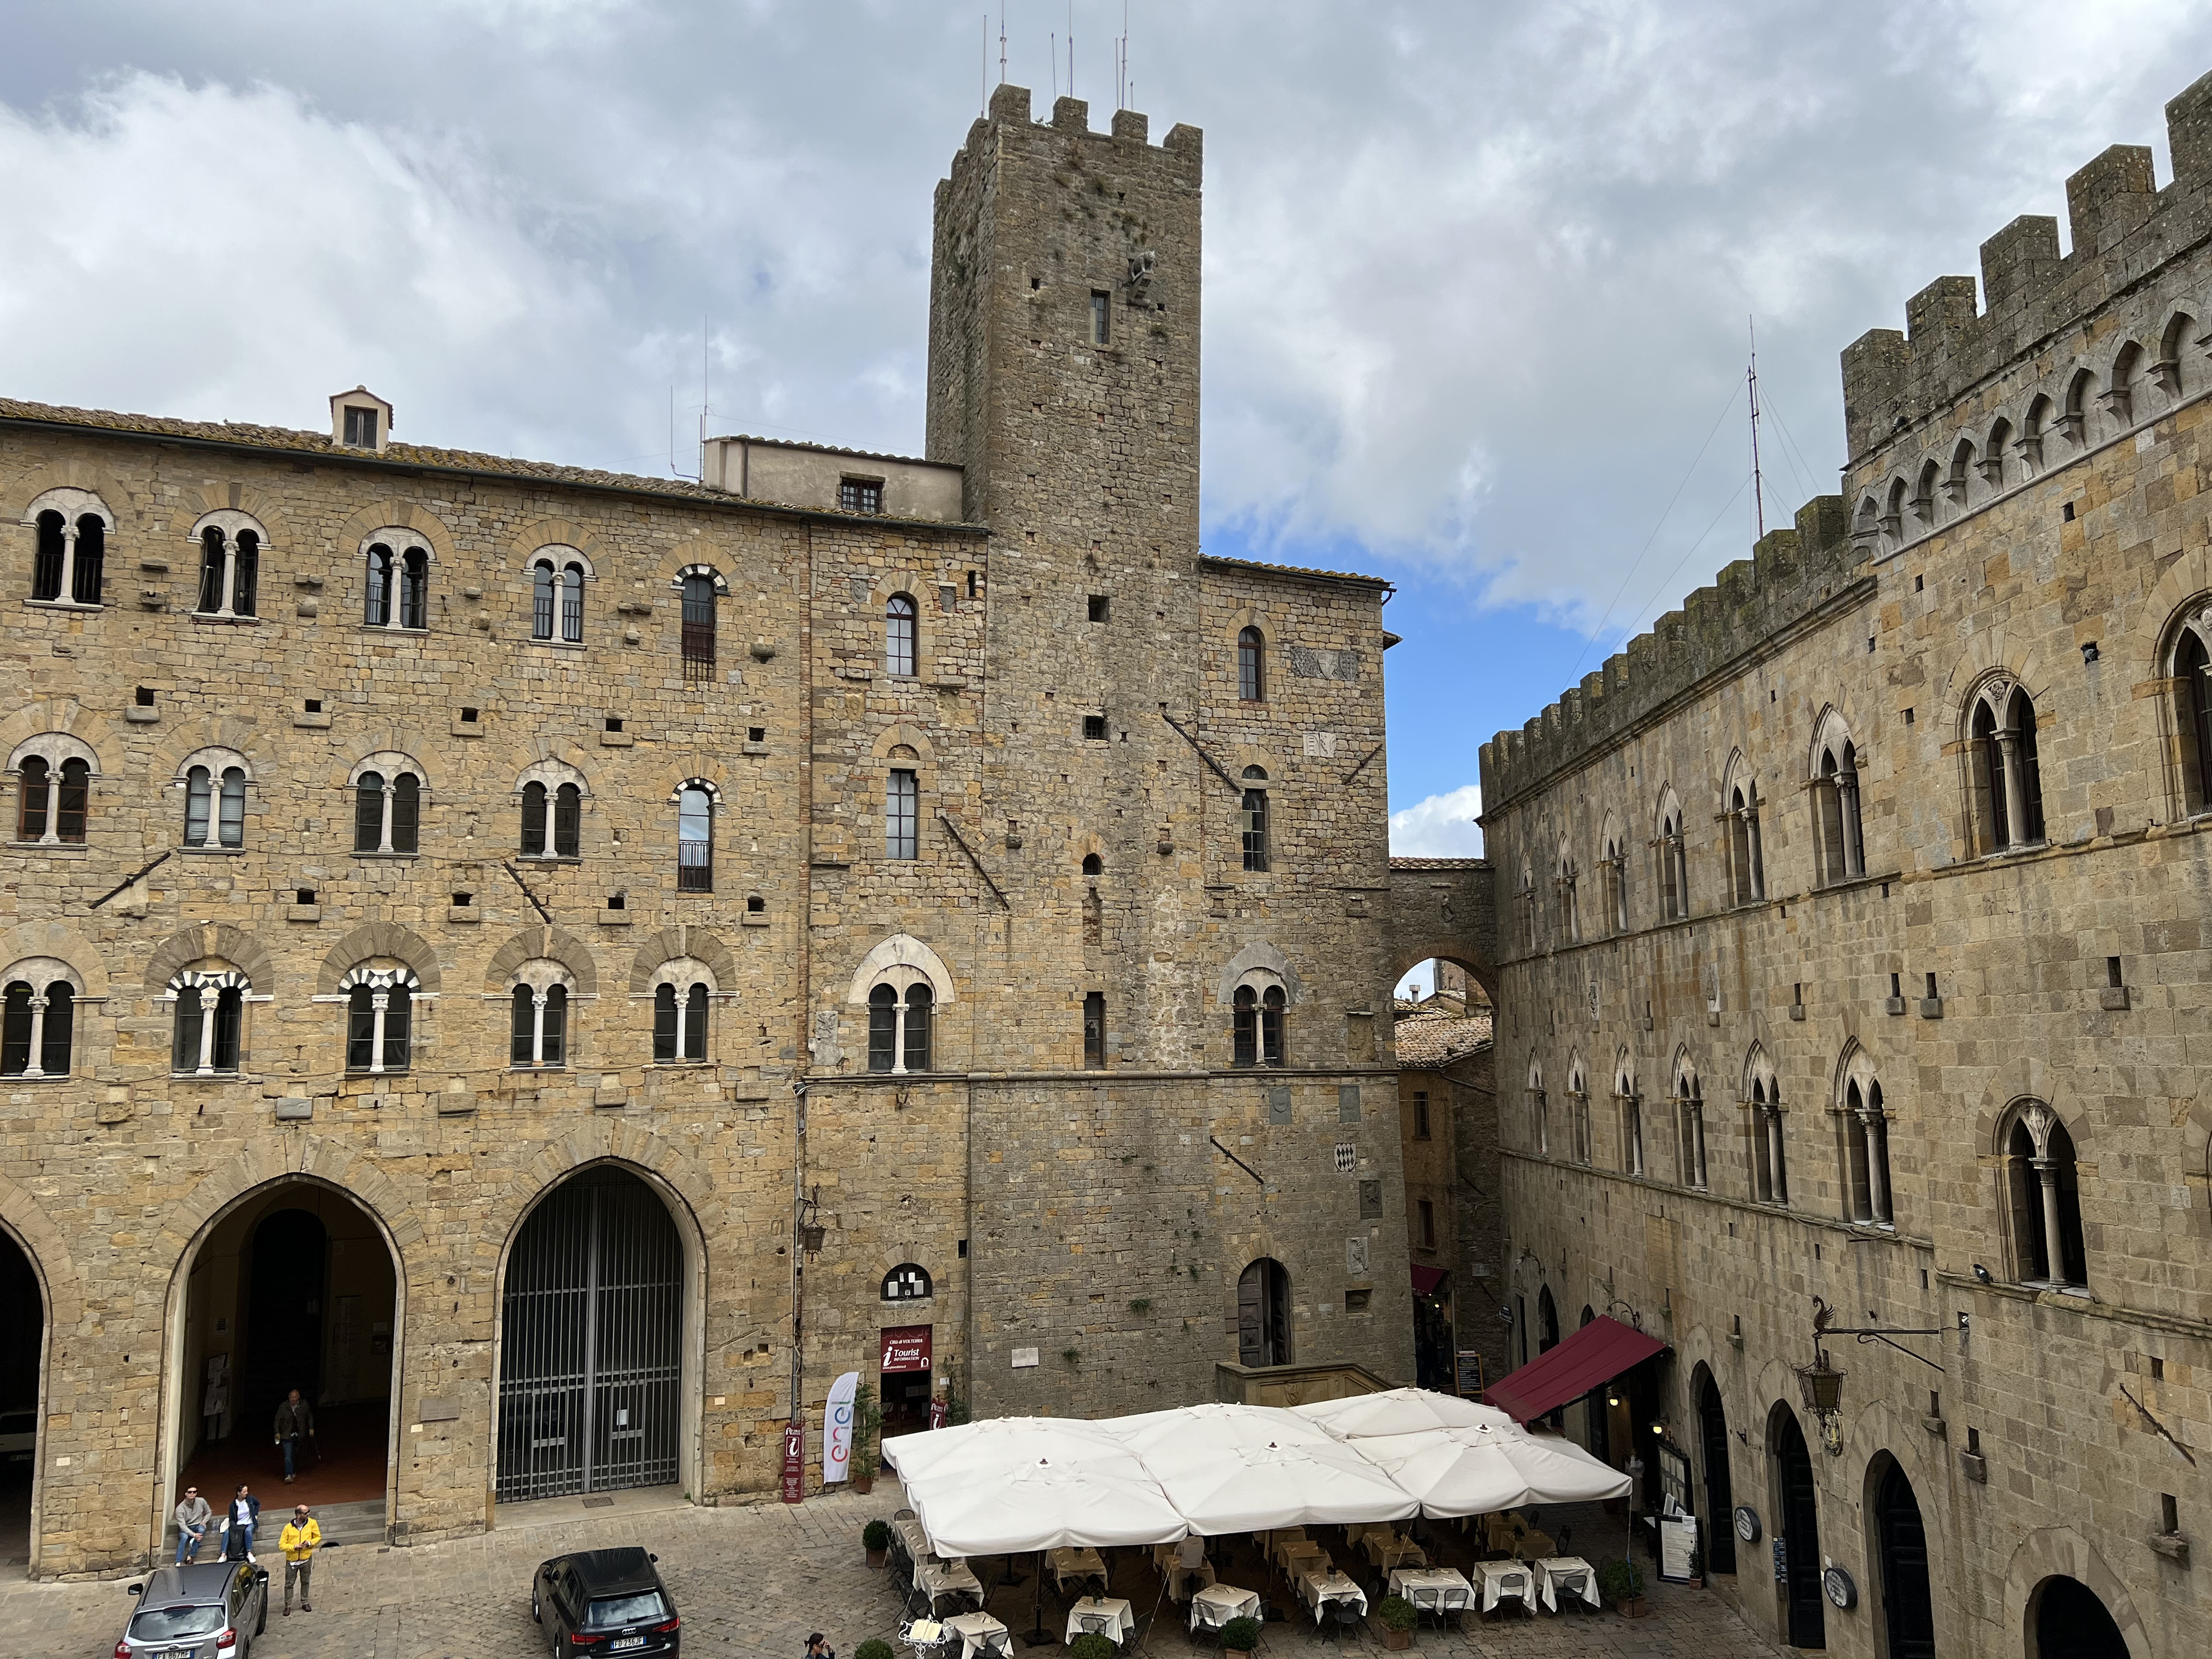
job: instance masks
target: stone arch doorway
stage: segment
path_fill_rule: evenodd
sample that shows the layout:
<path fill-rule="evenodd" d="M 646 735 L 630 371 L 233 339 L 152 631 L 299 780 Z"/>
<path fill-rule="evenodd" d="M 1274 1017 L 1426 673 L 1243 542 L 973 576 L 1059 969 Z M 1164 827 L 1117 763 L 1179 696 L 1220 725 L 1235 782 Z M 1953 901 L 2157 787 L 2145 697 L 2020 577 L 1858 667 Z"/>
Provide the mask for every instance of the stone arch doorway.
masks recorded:
<path fill-rule="evenodd" d="M 695 1415 L 690 1358 L 691 1303 L 698 1279 L 691 1242 L 659 1190 L 623 1165 L 599 1163 L 566 1177 L 541 1197 L 516 1230 L 504 1267 L 501 1304 L 494 1499 L 503 1503 L 677 1483 L 685 1476 Z"/>
<path fill-rule="evenodd" d="M 204 1228 L 185 1256 L 182 1315 L 171 1346 L 173 1474 L 164 1515 L 185 1484 L 195 1484 L 215 1509 L 242 1481 L 276 1510 L 293 1500 L 313 1504 L 327 1535 L 346 1540 L 381 1538 L 389 1522 L 402 1288 L 398 1259 L 381 1221 L 343 1190 L 310 1177 L 289 1177 L 264 1184 L 236 1200 Z M 277 1405 L 295 1388 L 314 1413 L 314 1437 L 296 1445 L 296 1480 L 284 1484 L 282 1454 L 270 1431 Z"/>
<path fill-rule="evenodd" d="M 1732 1483 L 1724 1405 L 1712 1374 L 1702 1364 L 1698 1367 L 1693 1387 L 1705 1496 L 1704 1533 L 1710 1569 L 1713 1573 L 1733 1575 L 1737 1571 Z"/>
<path fill-rule="evenodd" d="M 1282 1263 L 1272 1258 L 1261 1258 L 1246 1266 L 1238 1281 L 1237 1322 L 1240 1364 L 1249 1367 L 1276 1366 L 1290 1363 L 1290 1278 Z"/>
<path fill-rule="evenodd" d="M 1886 1659 L 1935 1659 L 1936 1650 L 1928 1540 L 1922 1511 L 1910 1480 L 1895 1458 L 1886 1452 L 1878 1455 L 1869 1466 L 1867 1510 L 1886 1646 Z"/>
<path fill-rule="evenodd" d="M 1794 1413 L 1786 1403 L 1778 1403 L 1770 1416 L 1767 1437 L 1777 1538 L 1784 1552 L 1784 1569 L 1778 1589 L 1780 1634 L 1788 1645 L 1808 1649 L 1825 1649 L 1825 1614 L 1821 1581 L 1822 1567 L 1818 1530 L 1817 1487 L 1807 1444 Z"/>
<path fill-rule="evenodd" d="M 43 1416 L 41 1394 L 47 1310 L 40 1275 L 27 1250 L 3 1228 L 0 1228 L 0 1575 L 11 1577 L 29 1572 L 34 1492 L 41 1463 L 40 1449 Z"/>
<path fill-rule="evenodd" d="M 2078 1579 L 2056 1575 L 2039 1583 L 2030 1597 L 2025 1633 L 2028 1659 L 2129 1659 L 2128 1646 L 2115 1619 L 2097 1595 Z"/>

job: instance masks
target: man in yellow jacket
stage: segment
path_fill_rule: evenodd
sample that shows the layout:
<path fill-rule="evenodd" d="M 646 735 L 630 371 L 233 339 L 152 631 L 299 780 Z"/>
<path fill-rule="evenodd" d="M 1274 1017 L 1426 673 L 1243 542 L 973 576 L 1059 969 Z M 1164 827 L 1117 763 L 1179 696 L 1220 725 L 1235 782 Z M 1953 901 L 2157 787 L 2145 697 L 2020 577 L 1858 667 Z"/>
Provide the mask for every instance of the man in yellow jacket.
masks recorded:
<path fill-rule="evenodd" d="M 283 1616 L 289 1616 L 294 1585 L 297 1582 L 303 1613 L 311 1611 L 311 1577 L 313 1558 L 323 1540 L 319 1524 L 311 1516 L 307 1504 L 296 1505 L 292 1519 L 283 1528 L 278 1542 L 285 1560 Z"/>

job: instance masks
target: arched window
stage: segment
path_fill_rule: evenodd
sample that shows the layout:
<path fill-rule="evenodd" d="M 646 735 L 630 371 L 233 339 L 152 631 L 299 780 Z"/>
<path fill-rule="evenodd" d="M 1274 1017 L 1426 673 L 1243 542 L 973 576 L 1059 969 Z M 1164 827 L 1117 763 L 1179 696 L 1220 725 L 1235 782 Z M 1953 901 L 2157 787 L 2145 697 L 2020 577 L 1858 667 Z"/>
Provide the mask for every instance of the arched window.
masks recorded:
<path fill-rule="evenodd" d="M 1646 1173 L 1639 1096 L 1625 1052 L 1617 1066 L 1614 1090 L 1621 1140 L 1621 1169 L 1626 1174 L 1640 1177 Z"/>
<path fill-rule="evenodd" d="M 572 859 L 580 855 L 580 789 L 573 782 L 560 782 L 550 790 L 544 782 L 533 779 L 524 784 L 521 795 L 520 852 L 523 856 Z M 551 830 L 549 837 L 549 806 Z"/>
<path fill-rule="evenodd" d="M 1616 933 L 1626 933 L 1629 926 L 1627 885 L 1626 842 L 1617 823 L 1608 815 L 1601 854 L 1604 890 L 1605 915 L 1607 926 Z"/>
<path fill-rule="evenodd" d="M 1864 875 L 1863 844 L 1856 749 L 1838 722 L 1833 725 L 1820 751 L 1812 791 L 1820 878 L 1824 884 L 1837 884 Z"/>
<path fill-rule="evenodd" d="M 1249 872 L 1266 872 L 1269 870 L 1267 774 L 1257 765 L 1244 768 L 1240 814 L 1243 869 Z"/>
<path fill-rule="evenodd" d="M 1659 814 L 1656 852 L 1662 916 L 1668 921 L 1681 919 L 1689 914 L 1683 812 L 1671 789 L 1663 793 Z"/>
<path fill-rule="evenodd" d="M 1240 1275 L 1238 1285 L 1239 1363 L 1248 1367 L 1269 1367 L 1290 1364 L 1289 1274 L 1279 1261 L 1263 1257 L 1249 1264 Z"/>
<path fill-rule="evenodd" d="M 47 760 L 36 755 L 24 758 L 20 764 L 18 789 L 19 805 L 17 840 L 33 843 L 48 840 L 52 817 L 52 796 L 55 781 Z"/>
<path fill-rule="evenodd" d="M 1580 939 L 1576 868 L 1567 843 L 1563 836 L 1559 843 L 1555 860 L 1554 886 L 1557 918 L 1562 943 L 1573 943 Z"/>
<path fill-rule="evenodd" d="M 888 772 L 885 797 L 885 857 L 895 860 L 913 860 L 918 858 L 918 772 L 912 767 L 894 767 Z"/>
<path fill-rule="evenodd" d="M 1734 775 L 1725 795 L 1730 859 L 1731 903 L 1741 906 L 1760 902 L 1764 899 L 1763 847 L 1756 779 L 1741 765 L 1730 768 Z"/>
<path fill-rule="evenodd" d="M 571 992 L 567 973 L 556 963 L 542 960 L 527 964 L 510 990 L 510 1065 L 515 1068 L 549 1069 L 565 1067 L 568 1059 L 568 1029 Z"/>
<path fill-rule="evenodd" d="M 919 969 L 902 967 L 893 969 L 871 988 L 867 1000 L 869 1013 L 869 1069 L 873 1073 L 900 1073 L 927 1072 L 932 1069 L 932 1018 L 935 1000 L 933 984 Z"/>
<path fill-rule="evenodd" d="M 10 976 L 0 998 L 0 1076 L 33 1079 L 68 1077 L 71 1069 L 74 1016 L 78 994 L 71 981 L 53 976 L 51 963 L 44 973 L 34 971 L 39 964 L 27 964 L 32 970 L 27 977 Z"/>
<path fill-rule="evenodd" d="M 557 582 L 555 568 L 550 561 L 541 559 L 532 566 L 532 639 L 543 641 L 553 640 L 556 623 Z"/>
<path fill-rule="evenodd" d="M 182 971 L 169 981 L 167 992 L 173 1003 L 173 1072 L 178 1074 L 204 1076 L 236 1073 L 240 1069 L 243 1008 L 251 982 L 236 969 Z"/>
<path fill-rule="evenodd" d="M 386 539 L 373 540 L 366 548 L 365 622 L 368 626 L 415 630 L 427 629 L 429 552 L 423 546 L 408 541 L 398 532 L 388 532 Z"/>
<path fill-rule="evenodd" d="M 392 618 L 394 555 L 389 547 L 380 544 L 369 547 L 367 554 L 364 621 L 370 627 L 389 627 Z"/>
<path fill-rule="evenodd" d="M 714 797 L 708 788 L 696 781 L 682 786 L 678 792 L 678 892 L 711 893 L 713 890 L 713 827 Z"/>
<path fill-rule="evenodd" d="M 1574 1159 L 1587 1166 L 1592 1163 L 1594 1155 L 1588 1088 L 1581 1060 L 1577 1058 L 1571 1062 L 1567 1085 Z"/>
<path fill-rule="evenodd" d="M 73 556 L 65 553 L 64 564 L 70 567 L 67 590 L 74 604 L 98 606 L 101 602 L 104 567 L 105 520 L 94 514 L 81 516 L 75 527 Z"/>
<path fill-rule="evenodd" d="M 926 1299 L 933 1294 L 933 1282 L 928 1272 L 917 1264 L 908 1261 L 892 1268 L 884 1278 L 880 1291 L 881 1299 L 887 1302 Z"/>
<path fill-rule="evenodd" d="M 1971 807 L 1978 852 L 1983 855 L 2041 844 L 2045 835 L 2033 705 L 2024 688 L 2000 676 L 1984 685 L 1971 702 L 1968 732 L 1974 789 Z"/>
<path fill-rule="evenodd" d="M 665 980 L 654 987 L 653 1059 L 657 1064 L 702 1063 L 707 1060 L 710 988 L 703 978 Z"/>
<path fill-rule="evenodd" d="M 260 531 L 246 522 L 244 514 L 231 510 L 215 515 L 199 529 L 202 555 L 196 613 L 217 617 L 251 617 L 256 614 L 258 559 L 263 540 Z"/>
<path fill-rule="evenodd" d="M 398 626 L 404 629 L 427 629 L 428 555 L 424 548 L 410 546 L 400 556 Z"/>
<path fill-rule="evenodd" d="M 1750 1115 L 1749 1132 L 1752 1138 L 1754 1196 L 1759 1201 L 1787 1206 L 1789 1192 L 1781 1106 L 1773 1074 L 1762 1051 L 1755 1048 L 1747 1065 L 1745 1103 Z"/>
<path fill-rule="evenodd" d="M 716 580 L 711 572 L 694 568 L 681 576 L 681 652 L 687 680 L 712 679 L 716 661 Z"/>
<path fill-rule="evenodd" d="M 1103 860 L 1099 854 L 1093 853 L 1084 855 L 1081 864 L 1081 873 L 1088 878 L 1103 875 Z"/>
<path fill-rule="evenodd" d="M 94 775 L 93 751 L 81 740 L 65 733 L 45 732 L 21 743 L 9 758 L 18 779 L 17 839 L 23 842 L 82 844 L 88 839 L 90 780 Z"/>
<path fill-rule="evenodd" d="M 349 1072 L 375 1074 L 404 1073 L 411 1063 L 411 1007 L 421 984 L 416 975 L 404 965 L 378 966 L 367 963 L 349 970 L 339 982 L 346 995 L 348 1012 L 346 1066 Z"/>
<path fill-rule="evenodd" d="M 2042 1102 L 2028 1101 L 2015 1106 L 2002 1145 L 2012 1238 L 2014 1278 L 2021 1283 L 2086 1285 L 2086 1258 L 2074 1148 L 2069 1133 L 2056 1114 Z"/>
<path fill-rule="evenodd" d="M 64 589 L 64 572 L 70 540 L 64 513 L 50 510 L 38 514 L 35 522 L 36 538 L 32 599 L 50 603 L 61 598 Z"/>
<path fill-rule="evenodd" d="M 205 847 L 212 843 L 228 848 L 242 847 L 246 774 L 237 765 L 222 768 L 219 779 L 209 765 L 192 765 L 185 773 L 186 811 L 184 844 L 187 847 Z"/>
<path fill-rule="evenodd" d="M 1857 1223 L 1887 1227 L 1894 1224 L 1887 1128 L 1881 1085 L 1859 1055 L 1847 1075 L 1842 1107 L 1846 1218 Z"/>
<path fill-rule="evenodd" d="M 896 593 L 890 598 L 886 605 L 885 674 L 896 678 L 914 678 L 916 673 L 916 643 L 915 634 L 917 610 L 915 600 L 905 593 Z"/>
<path fill-rule="evenodd" d="M 377 769 L 362 769 L 355 775 L 355 852 L 414 854 L 419 848 L 421 779 L 415 772 L 395 768 L 389 773 Z"/>
<path fill-rule="evenodd" d="M 1532 867 L 1524 862 L 1522 870 L 1518 896 L 1522 921 L 1522 940 L 1524 948 L 1532 951 L 1536 948 L 1536 889 Z"/>
<path fill-rule="evenodd" d="M 2212 651 L 2208 651 L 2207 638 L 2212 636 L 2212 605 L 2197 604 L 2179 629 L 2171 651 L 2169 686 L 2175 711 L 2184 811 L 2191 816 L 2212 811 Z"/>
<path fill-rule="evenodd" d="M 1531 1143 L 1539 1155 L 1548 1155 L 1548 1126 L 1547 1102 L 1540 1065 L 1532 1060 L 1528 1069 L 1526 1089 L 1529 1114 Z"/>
<path fill-rule="evenodd" d="M 1254 974 L 1236 988 L 1232 994 L 1232 1054 L 1235 1066 L 1279 1066 L 1285 1064 L 1285 1028 L 1287 998 L 1285 988 L 1267 975 Z"/>
<path fill-rule="evenodd" d="M 1260 702 L 1265 700 L 1265 642 L 1260 629 L 1248 626 L 1240 631 L 1237 641 L 1239 697 L 1243 702 Z"/>
<path fill-rule="evenodd" d="M 583 637 L 583 566 L 573 559 L 557 564 L 552 557 L 540 557 L 532 563 L 532 638 L 538 641 L 552 641 L 556 637 L 567 643 L 580 643 Z"/>
<path fill-rule="evenodd" d="M 1701 1086 L 1696 1070 L 1686 1055 L 1677 1058 L 1674 1090 L 1678 1134 L 1677 1151 L 1679 1176 L 1684 1186 L 1702 1190 L 1708 1186 L 1705 1139 Z"/>

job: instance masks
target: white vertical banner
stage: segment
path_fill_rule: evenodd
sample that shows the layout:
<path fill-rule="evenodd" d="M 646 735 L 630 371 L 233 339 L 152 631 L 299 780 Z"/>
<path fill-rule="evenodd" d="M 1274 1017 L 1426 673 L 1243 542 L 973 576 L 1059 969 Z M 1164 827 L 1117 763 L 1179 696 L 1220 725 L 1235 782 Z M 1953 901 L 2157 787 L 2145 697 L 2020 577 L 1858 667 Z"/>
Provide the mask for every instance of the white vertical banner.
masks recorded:
<path fill-rule="evenodd" d="M 855 1411 L 854 1400 L 860 1373 L 856 1370 L 843 1373 L 835 1382 L 827 1399 L 823 1424 L 823 1480 L 824 1486 L 848 1480 Z"/>

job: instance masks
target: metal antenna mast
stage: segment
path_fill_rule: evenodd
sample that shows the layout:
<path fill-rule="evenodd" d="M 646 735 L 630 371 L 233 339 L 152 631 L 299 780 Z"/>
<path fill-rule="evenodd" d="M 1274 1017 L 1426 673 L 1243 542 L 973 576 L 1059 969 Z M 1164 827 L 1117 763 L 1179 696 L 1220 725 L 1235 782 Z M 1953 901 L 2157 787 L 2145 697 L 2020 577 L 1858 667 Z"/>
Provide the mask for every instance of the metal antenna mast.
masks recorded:
<path fill-rule="evenodd" d="M 1759 446 L 1759 422 L 1760 417 L 1756 365 L 1755 322 L 1747 318 L 1751 344 L 1747 380 L 1750 415 L 1752 480 L 1757 530 L 1756 539 L 1764 539 L 1763 488 Z"/>
<path fill-rule="evenodd" d="M 1006 84 L 1007 75 L 1007 40 L 1004 0 L 1002 0 L 1000 15 L 1000 31 L 999 35 L 1000 84 Z"/>

